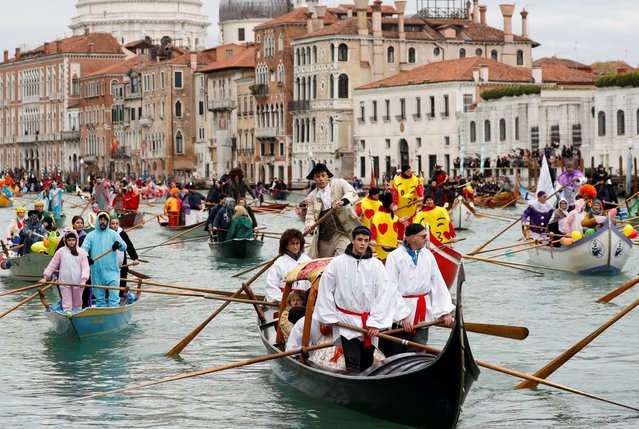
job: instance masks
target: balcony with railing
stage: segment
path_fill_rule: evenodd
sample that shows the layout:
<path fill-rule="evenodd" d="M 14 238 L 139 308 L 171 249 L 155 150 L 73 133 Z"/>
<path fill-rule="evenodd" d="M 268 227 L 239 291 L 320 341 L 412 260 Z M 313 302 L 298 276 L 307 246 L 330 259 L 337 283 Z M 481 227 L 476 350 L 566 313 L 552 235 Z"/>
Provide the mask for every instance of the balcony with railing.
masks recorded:
<path fill-rule="evenodd" d="M 289 112 L 301 111 L 310 110 L 310 100 L 297 100 L 293 101 L 288 102 L 288 108 Z"/>
<path fill-rule="evenodd" d="M 208 111 L 227 111 L 232 110 L 236 108 L 236 100 L 226 99 L 221 99 L 217 100 L 209 100 L 208 105 Z"/>
<path fill-rule="evenodd" d="M 258 127 L 256 128 L 255 129 L 255 137 L 258 138 L 276 138 L 279 134 L 279 127 Z"/>
<path fill-rule="evenodd" d="M 80 138 L 80 131 L 70 130 L 72 131 L 62 131 L 61 136 L 62 140 L 70 141 L 71 140 L 79 140 Z"/>

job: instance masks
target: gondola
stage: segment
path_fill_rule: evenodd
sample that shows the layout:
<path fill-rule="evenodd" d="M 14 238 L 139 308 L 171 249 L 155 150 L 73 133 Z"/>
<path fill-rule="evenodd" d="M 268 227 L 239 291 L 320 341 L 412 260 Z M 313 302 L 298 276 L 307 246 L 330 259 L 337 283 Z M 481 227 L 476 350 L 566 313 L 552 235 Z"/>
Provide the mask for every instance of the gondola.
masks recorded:
<path fill-rule="evenodd" d="M 615 273 L 622 270 L 633 249 L 632 241 L 616 228 L 609 217 L 600 229 L 590 236 L 586 236 L 570 245 L 558 247 L 547 246 L 537 247 L 527 252 L 530 260 L 535 263 L 540 265 L 559 268 L 581 274 L 587 274 L 603 272 Z"/>
<path fill-rule="evenodd" d="M 53 325 L 55 332 L 65 337 L 80 340 L 86 340 L 117 331 L 125 327 L 129 322 L 132 316 L 132 313 L 139 301 L 139 296 L 129 293 L 127 297 L 127 304 L 116 308 L 104 307 L 88 307 L 78 311 L 66 312 L 62 309 L 60 300 L 44 310 L 45 316 L 50 320 Z M 116 293 L 119 291 L 110 291 Z"/>
<path fill-rule="evenodd" d="M 287 200 L 288 196 L 289 196 L 289 192 L 284 190 L 285 191 L 280 191 L 274 190 L 272 191 L 271 192 L 270 197 L 275 200 Z"/>
<path fill-rule="evenodd" d="M 252 206 L 253 212 L 256 213 L 266 213 L 279 212 L 284 209 L 290 206 L 288 205 L 290 204 L 265 204 L 261 206 Z"/>
<path fill-rule="evenodd" d="M 244 259 L 258 258 L 260 256 L 262 247 L 264 243 L 262 236 L 262 240 L 255 238 L 239 238 L 228 240 L 221 242 L 213 241 L 209 239 L 208 243 L 213 255 L 221 258 Z"/>
<path fill-rule="evenodd" d="M 442 244 L 431 234 L 430 237 L 430 249 L 434 256 L 448 289 L 450 290 L 456 279 L 462 259 L 461 253 L 456 252 L 451 246 Z"/>
<path fill-rule="evenodd" d="M 487 197 L 479 197 L 475 199 L 475 204 L 483 207 L 492 208 L 500 207 L 508 205 L 511 207 L 513 207 L 512 201 L 517 198 L 513 192 L 502 192 L 496 195 Z"/>
<path fill-rule="evenodd" d="M 189 225 L 181 225 L 173 227 L 169 227 L 167 222 L 160 222 L 158 217 L 158 221 L 160 225 L 160 228 L 163 234 L 169 236 L 174 236 L 193 228 L 193 230 L 185 234 L 180 236 L 179 239 L 184 240 L 195 238 L 209 237 L 208 231 L 205 231 L 204 228 L 205 222 L 201 222 L 197 224 Z"/>
<path fill-rule="evenodd" d="M 475 216 L 474 213 L 474 209 L 470 203 L 462 196 L 458 196 L 455 200 L 452 206 L 449 210 L 449 213 L 451 221 L 455 230 L 465 229 L 469 229 Z"/>
<path fill-rule="evenodd" d="M 25 255 L 8 259 L 11 263 L 10 269 L 10 273 L 13 278 L 23 281 L 36 281 L 42 278 L 45 269 L 51 260 L 53 258 L 47 254 L 35 252 L 31 252 Z"/>
<path fill-rule="evenodd" d="M 448 340 L 442 351 L 437 355 L 422 353 L 403 353 L 381 361 L 357 376 L 350 375 L 323 367 L 308 360 L 304 362 L 293 357 L 280 358 L 272 361 L 272 367 L 275 374 L 291 386 L 312 397 L 332 402 L 371 416 L 400 424 L 437 429 L 455 427 L 466 396 L 480 372 L 473 358 L 464 328 L 461 301 L 461 280 L 457 288 L 456 317 Z M 277 343 L 277 320 L 273 320 L 274 310 L 266 310 L 264 322 L 258 322 L 258 329 L 268 354 L 282 353 L 284 347 L 283 343 Z M 304 279 L 316 282 L 321 274 L 317 272 L 326 266 L 314 270 L 312 264 L 323 260 L 315 260 L 302 265 L 287 276 L 287 282 Z"/>
<path fill-rule="evenodd" d="M 133 212 L 122 212 L 117 214 L 118 220 L 119 218 L 120 225 L 123 229 L 130 228 L 139 224 L 142 223 L 144 215 L 143 213 Z"/>

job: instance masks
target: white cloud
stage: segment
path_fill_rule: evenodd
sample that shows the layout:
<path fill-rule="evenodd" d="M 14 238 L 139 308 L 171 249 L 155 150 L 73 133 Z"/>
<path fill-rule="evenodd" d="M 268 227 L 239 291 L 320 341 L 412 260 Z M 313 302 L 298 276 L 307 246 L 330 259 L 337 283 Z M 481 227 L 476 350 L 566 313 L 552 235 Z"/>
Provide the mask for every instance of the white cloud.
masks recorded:
<path fill-rule="evenodd" d="M 552 55 L 566 57 L 587 63 L 603 60 L 623 59 L 635 66 L 639 63 L 639 46 L 635 41 L 639 39 L 639 11 L 636 7 L 636 0 L 617 0 L 606 2 L 598 0 L 531 0 L 531 3 L 519 2 L 512 27 L 516 33 L 521 32 L 521 19 L 518 12 L 525 6 L 529 11 L 529 29 L 530 37 L 543 45 L 533 51 L 535 58 Z M 2 25 L 0 25 L 0 49 L 13 53 L 15 47 L 23 44 L 34 45 L 70 34 L 67 26 L 75 12 L 76 0 L 20 0 L 8 2 L 3 9 Z M 217 27 L 219 0 L 204 0 L 203 12 L 207 14 L 212 24 L 209 30 L 209 45 L 216 44 L 219 31 Z M 484 0 L 479 3 L 488 5 L 488 23 L 498 28 L 503 27 L 499 4 L 510 0 Z M 416 12 L 417 0 L 408 0 L 407 13 Z M 331 7 L 349 0 L 319 0 Z M 391 0 L 384 0 L 384 4 L 392 4 Z"/>

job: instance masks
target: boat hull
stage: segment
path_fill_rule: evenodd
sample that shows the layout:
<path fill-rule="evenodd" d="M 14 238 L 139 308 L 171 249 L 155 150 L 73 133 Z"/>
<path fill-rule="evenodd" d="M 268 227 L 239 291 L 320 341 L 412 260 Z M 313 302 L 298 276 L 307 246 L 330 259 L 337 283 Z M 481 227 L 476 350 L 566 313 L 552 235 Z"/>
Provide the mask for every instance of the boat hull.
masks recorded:
<path fill-rule="evenodd" d="M 461 254 L 460 254 L 450 247 L 442 244 L 433 240 L 430 249 L 434 256 L 439 268 L 441 274 L 449 290 L 450 290 L 454 283 L 458 273 L 462 258 Z"/>
<path fill-rule="evenodd" d="M 67 222 L 67 216 L 64 214 L 62 214 L 62 215 L 58 217 L 54 217 L 54 219 L 55 225 L 57 229 L 62 229 L 66 226 Z"/>
<path fill-rule="evenodd" d="M 290 193 L 285 191 L 283 192 L 275 192 L 270 195 L 274 200 L 287 200 L 289 194 Z"/>
<path fill-rule="evenodd" d="M 455 428 L 466 396 L 480 372 L 473 358 L 463 324 L 460 295 L 458 293 L 456 319 L 446 346 L 437 356 L 423 353 L 404 353 L 381 361 L 357 377 L 326 370 L 318 366 L 305 364 L 291 357 L 277 359 L 272 361 L 273 372 L 285 382 L 305 394 L 315 398 L 326 400 L 374 417 L 406 425 L 439 429 Z M 262 342 L 270 355 L 282 352 L 273 344 L 276 334 L 275 323 L 260 326 Z"/>
<path fill-rule="evenodd" d="M 452 207 L 449 211 L 450 218 L 452 223 L 455 230 L 470 229 L 472 223 L 475 217 L 473 213 L 472 208 L 468 202 L 462 197 L 458 197 Z"/>
<path fill-rule="evenodd" d="M 53 258 L 47 254 L 32 252 L 26 255 L 13 258 L 10 258 L 11 263 L 10 272 L 11 276 L 18 280 L 27 281 L 36 281 L 41 279 L 45 269 L 51 260 Z"/>
<path fill-rule="evenodd" d="M 254 238 L 252 239 L 234 239 L 221 242 L 213 242 L 209 241 L 209 246 L 214 256 L 223 258 L 240 259 L 258 258 L 260 256 L 262 247 L 264 243 L 263 241 Z"/>
<path fill-rule="evenodd" d="M 621 272 L 633 249 L 632 241 L 626 237 L 613 225 L 611 221 L 607 220 L 604 226 L 589 237 L 585 237 L 571 245 L 558 248 L 550 247 L 538 247 L 529 251 L 529 259 L 536 264 L 559 268 L 581 274 L 589 274 L 603 272 Z"/>
<path fill-rule="evenodd" d="M 177 235 L 194 227 L 196 225 L 191 225 L 185 226 L 183 225 L 171 228 L 166 224 L 160 224 L 161 232 L 162 230 L 163 235 L 169 236 L 173 236 Z M 183 240 L 197 238 L 201 238 L 209 236 L 208 232 L 204 230 L 204 223 L 201 223 L 201 226 L 199 226 L 192 231 L 191 231 L 177 238 Z"/>
<path fill-rule="evenodd" d="M 5 195 L 4 194 L 0 194 L 0 208 L 7 208 L 12 206 L 13 202 L 13 200 L 9 198 Z"/>
<path fill-rule="evenodd" d="M 69 316 L 63 311 L 59 302 L 53 305 L 49 309 L 44 312 L 46 317 L 50 320 L 56 333 L 66 337 L 82 341 L 87 340 L 117 331 L 123 328 L 129 323 L 138 301 L 130 299 L 130 303 L 125 306 L 116 308 L 102 307 L 90 307 L 74 313 Z"/>
<path fill-rule="evenodd" d="M 140 213 L 128 212 L 130 213 L 118 214 L 118 218 L 120 222 L 120 225 L 123 229 L 130 228 L 139 224 L 142 223 L 144 214 Z"/>

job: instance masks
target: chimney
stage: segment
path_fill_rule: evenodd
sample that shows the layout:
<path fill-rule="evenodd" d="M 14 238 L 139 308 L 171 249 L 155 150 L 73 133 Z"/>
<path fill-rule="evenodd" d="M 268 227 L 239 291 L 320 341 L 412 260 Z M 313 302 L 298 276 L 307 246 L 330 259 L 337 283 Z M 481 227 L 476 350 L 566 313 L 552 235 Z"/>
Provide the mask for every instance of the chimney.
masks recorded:
<path fill-rule="evenodd" d="M 382 37 L 382 16 L 381 12 L 382 0 L 374 0 L 372 8 L 372 19 L 373 37 Z"/>
<path fill-rule="evenodd" d="M 481 5 L 480 7 L 479 5 L 479 10 L 480 18 L 479 22 L 484 25 L 486 25 L 487 24 L 486 19 L 487 6 L 485 5 Z"/>
<path fill-rule="evenodd" d="M 307 6 L 308 12 L 312 13 L 310 14 L 315 14 L 318 1 L 319 0 L 307 0 Z"/>
<path fill-rule="evenodd" d="M 479 67 L 473 67 L 472 76 L 473 74 L 473 81 L 475 82 L 479 82 L 480 78 L 480 71 Z"/>
<path fill-rule="evenodd" d="M 20 59 L 21 54 L 21 50 L 18 46 L 16 49 L 15 47 L 15 59 L 18 60 Z"/>
<path fill-rule="evenodd" d="M 515 6 L 514 4 L 501 4 L 500 7 L 503 16 L 504 26 L 504 42 L 511 42 L 514 40 L 512 30 L 512 17 L 514 12 Z"/>
<path fill-rule="evenodd" d="M 368 5 L 368 0 L 355 0 L 355 5 L 357 12 L 357 19 L 358 35 L 368 35 L 367 13 Z"/>
<path fill-rule="evenodd" d="M 485 82 L 489 82 L 489 66 L 484 64 L 482 64 L 481 66 L 480 64 L 479 76 L 481 81 Z"/>
<path fill-rule="evenodd" d="M 405 28 L 404 21 L 405 21 L 404 17 L 407 1 L 403 0 L 397 0 L 399 1 L 395 1 L 395 7 L 398 14 L 398 25 L 399 29 L 398 30 L 400 39 L 405 37 Z"/>
<path fill-rule="evenodd" d="M 538 83 L 539 84 L 543 83 L 543 74 L 542 67 L 533 67 L 532 70 L 532 78 L 534 83 Z"/>
<path fill-rule="evenodd" d="M 49 50 L 50 44 L 49 42 L 45 42 L 44 45 L 44 53 L 45 55 L 48 54 Z"/>
<path fill-rule="evenodd" d="M 84 27 L 84 35 L 87 36 L 90 34 L 90 30 L 89 27 Z"/>
<path fill-rule="evenodd" d="M 352 18 L 353 14 L 353 12 L 352 8 L 348 8 L 346 12 L 347 17 L 348 19 Z"/>
<path fill-rule="evenodd" d="M 58 40 L 56 40 L 55 45 L 56 43 L 56 47 L 55 51 L 56 53 L 60 53 L 60 41 Z"/>
<path fill-rule="evenodd" d="M 88 51 L 89 53 L 93 53 L 94 49 L 94 43 L 88 43 Z"/>
<path fill-rule="evenodd" d="M 324 28 L 324 23 L 325 15 L 327 8 L 327 6 L 317 6 L 316 9 L 317 21 L 317 25 L 316 29 L 319 29 Z"/>
<path fill-rule="evenodd" d="M 5 63 L 9 61 L 9 54 L 8 50 L 5 50 L 4 53 L 4 61 Z"/>
<path fill-rule="evenodd" d="M 198 65 L 198 56 L 197 52 L 190 52 L 189 56 L 190 62 L 190 66 L 192 70 L 196 70 Z"/>
<path fill-rule="evenodd" d="M 478 6 L 479 0 L 473 0 L 473 10 L 472 14 L 473 20 L 475 23 L 479 23 L 480 22 L 479 17 L 479 4 Z"/>
<path fill-rule="evenodd" d="M 521 11 L 522 23 L 522 37 L 527 38 L 528 38 L 528 22 L 527 20 L 528 12 L 525 8 Z"/>

